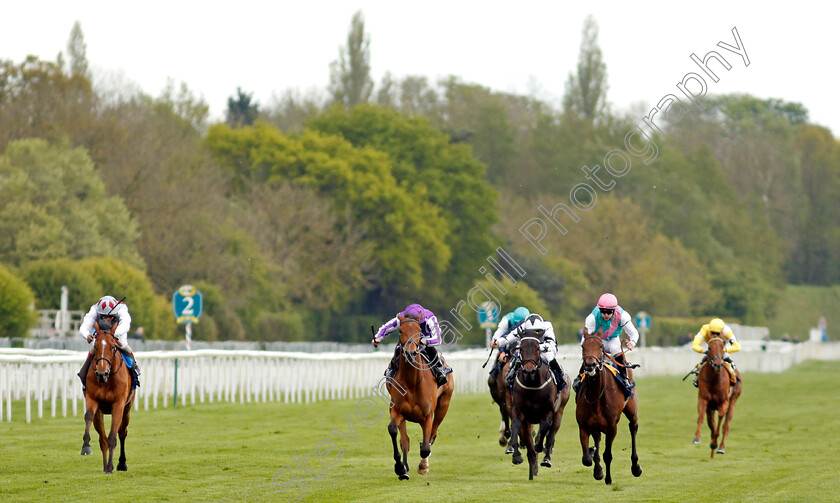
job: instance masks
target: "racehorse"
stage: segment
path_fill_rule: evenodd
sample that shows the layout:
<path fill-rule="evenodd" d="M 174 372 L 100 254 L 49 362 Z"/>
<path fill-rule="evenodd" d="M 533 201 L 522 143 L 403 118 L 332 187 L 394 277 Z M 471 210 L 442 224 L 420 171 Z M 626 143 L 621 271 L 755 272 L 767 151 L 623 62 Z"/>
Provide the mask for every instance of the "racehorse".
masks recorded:
<path fill-rule="evenodd" d="M 85 397 L 86 406 L 85 419 L 85 432 L 83 438 L 82 456 L 92 454 L 89 431 L 92 421 L 99 436 L 99 442 L 103 457 L 103 469 L 106 474 L 113 473 L 113 454 L 116 447 L 117 433 L 120 441 L 120 454 L 117 471 L 127 471 L 124 443 L 126 438 L 134 392 L 131 388 L 131 376 L 121 353 L 118 349 L 118 343 L 114 335 L 118 323 L 111 325 L 105 320 L 95 322 L 94 349 L 94 360 L 89 369 L 85 379 L 86 386 Z M 106 436 L 104 424 L 104 414 L 112 414 L 110 433 Z"/>
<path fill-rule="evenodd" d="M 694 443 L 700 443 L 700 428 L 705 414 L 711 432 L 710 457 L 714 458 L 715 450 L 722 455 L 725 451 L 725 440 L 729 430 L 729 425 L 734 413 L 734 406 L 742 391 L 740 376 L 740 372 L 736 370 L 737 382 L 730 388 L 730 377 L 728 371 L 722 370 L 724 359 L 724 340 L 717 336 L 708 341 L 708 348 L 706 352 L 706 361 L 700 370 L 698 378 L 698 417 Z M 719 447 L 717 442 L 720 431 L 722 423 L 723 430 Z M 716 425 L 714 416 L 715 409 L 719 415 Z"/>
<path fill-rule="evenodd" d="M 495 378 L 491 376 L 488 377 L 488 384 L 493 401 L 498 405 L 502 419 L 500 424 L 499 431 L 500 435 L 499 440 L 499 445 L 503 446 L 507 446 L 505 453 L 510 455 L 513 451 L 509 444 L 511 435 L 510 422 L 510 401 L 505 380 L 505 376 L 509 368 L 510 361 L 506 362 L 498 362 L 499 370 Z"/>
<path fill-rule="evenodd" d="M 594 457 L 593 477 L 598 481 L 605 477 L 600 464 L 599 446 L 602 432 L 605 436 L 605 446 L 603 458 L 606 469 L 605 484 L 611 484 L 612 444 L 617 432 L 617 425 L 623 412 L 629 422 L 629 428 L 632 440 L 631 469 L 632 474 L 637 477 L 641 475 L 642 469 L 638 462 L 636 446 L 636 436 L 638 429 L 637 404 L 635 394 L 631 394 L 627 399 L 619 387 L 614 376 L 604 364 L 608 357 L 605 353 L 601 329 L 598 333 L 585 336 L 582 345 L 583 366 L 585 375 L 576 398 L 576 416 L 579 427 L 580 439 L 583 455 L 582 460 L 583 466 L 592 466 Z M 589 447 L 589 435 L 594 439 L 594 448 Z"/>
<path fill-rule="evenodd" d="M 543 341 L 543 330 L 524 330 L 520 338 L 519 357 L 522 363 L 515 377 L 511 397 L 511 405 L 512 433 L 511 444 L 513 451 L 512 464 L 520 464 L 523 460 L 519 450 L 519 441 L 525 443 L 529 465 L 529 481 L 538 473 L 537 453 L 546 450 L 542 466 L 551 467 L 550 457 L 553 450 L 556 434 L 560 426 L 565 405 L 568 401 L 570 385 L 566 376 L 566 385 L 562 392 L 557 393 L 559 383 L 555 383 L 551 370 L 540 358 L 540 347 Z M 532 429 L 532 424 L 539 424 L 540 428 L 535 445 Z"/>
<path fill-rule="evenodd" d="M 399 315 L 400 353 L 398 368 L 393 380 L 387 379 L 386 385 L 391 397 L 390 415 L 391 419 L 388 430 L 392 440 L 395 464 L 395 472 L 401 480 L 409 479 L 407 459 L 409 448 L 409 439 L 406 429 L 406 420 L 421 424 L 423 436 L 420 446 L 421 461 L 418 467 L 418 474 L 428 473 L 431 446 L 436 439 L 438 428 L 447 413 L 454 387 L 454 377 L 452 373 L 447 375 L 447 383 L 439 387 L 429 368 L 429 364 L 435 362 L 426 362 L 421 355 L 422 346 L 421 339 L 422 334 L 420 324 L 417 320 Z M 397 433 L 399 429 L 402 459 L 397 446 Z"/>

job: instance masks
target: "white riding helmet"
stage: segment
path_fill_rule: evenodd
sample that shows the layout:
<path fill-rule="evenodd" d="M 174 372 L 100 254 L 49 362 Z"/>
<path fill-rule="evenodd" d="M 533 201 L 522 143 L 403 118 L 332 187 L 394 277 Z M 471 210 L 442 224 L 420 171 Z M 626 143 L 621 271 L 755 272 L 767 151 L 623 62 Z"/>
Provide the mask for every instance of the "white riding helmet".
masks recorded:
<path fill-rule="evenodd" d="M 544 329 L 544 320 L 540 315 L 536 314 L 532 314 L 520 325 L 520 329 L 524 331 L 527 330 L 540 330 Z"/>
<path fill-rule="evenodd" d="M 118 306 L 118 301 L 114 297 L 110 296 L 104 296 L 97 302 L 96 307 L 96 313 L 102 316 L 114 314 L 114 309 Z"/>

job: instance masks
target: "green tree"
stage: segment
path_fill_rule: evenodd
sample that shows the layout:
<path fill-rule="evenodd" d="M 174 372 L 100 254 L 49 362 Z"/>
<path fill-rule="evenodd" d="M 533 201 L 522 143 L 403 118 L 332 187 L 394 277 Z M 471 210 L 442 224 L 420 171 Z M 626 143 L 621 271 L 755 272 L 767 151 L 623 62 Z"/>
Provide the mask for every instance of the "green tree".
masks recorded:
<path fill-rule="evenodd" d="M 364 20 L 362 12 L 358 11 L 353 16 L 350 29 L 347 38 L 347 45 L 339 49 L 339 59 L 330 65 L 330 80 L 329 91 L 334 102 L 342 104 L 349 108 L 361 103 L 369 101 L 373 91 L 373 81 L 370 75 L 370 39 L 364 30 Z"/>
<path fill-rule="evenodd" d="M 88 78 L 80 74 L 66 75 L 58 64 L 39 60 L 34 56 L 30 56 L 22 63 L 17 65 L 10 61 L 0 61 L 0 151 L 4 150 L 10 141 L 34 137 L 57 141 L 68 136 L 72 146 L 83 144 L 90 139 L 90 129 L 95 118 L 96 98 Z"/>
<path fill-rule="evenodd" d="M 67 52 L 70 58 L 70 74 L 82 76 L 89 80 L 90 76 L 86 54 L 86 46 L 80 22 L 76 21 L 71 30 L 67 45 Z"/>
<path fill-rule="evenodd" d="M 26 283 L 14 274 L 4 265 L 0 262 L 0 337 L 25 337 L 29 328 L 35 325 L 36 317 L 30 307 L 34 304 L 34 297 L 33 293 Z"/>
<path fill-rule="evenodd" d="M 226 119 L 226 123 L 230 126 L 235 128 L 252 125 L 259 115 L 259 108 L 258 103 L 252 101 L 253 94 L 244 93 L 238 86 L 236 97 L 232 97 L 228 98 L 228 105 Z"/>
<path fill-rule="evenodd" d="M 570 73 L 566 86 L 566 90 L 563 101 L 563 108 L 566 115 L 575 116 L 589 124 L 593 124 L 604 116 L 607 112 L 606 95 L 607 91 L 606 68 L 598 42 L 598 25 L 593 16 L 589 15 L 585 20 L 582 32 L 582 37 L 576 75 Z"/>
<path fill-rule="evenodd" d="M 801 157 L 803 188 L 808 201 L 807 216 L 802 233 L 802 241 L 792 255 L 788 268 L 790 280 L 796 283 L 803 283 L 827 285 L 840 283 L 840 207 L 837 202 L 840 198 L 840 146 L 829 130 L 813 125 L 801 126 L 796 135 L 795 146 Z"/>
<path fill-rule="evenodd" d="M 72 149 L 66 143 L 50 144 L 43 140 L 31 139 L 12 142 L 0 159 L 0 234 L 5 237 L 0 241 L 0 260 L 9 264 L 20 265 L 32 260 L 51 259 L 66 257 L 73 259 L 96 255 L 110 255 L 141 268 L 145 266 L 137 251 L 138 228 L 120 197 L 109 195 L 86 151 L 80 148 Z"/>
<path fill-rule="evenodd" d="M 339 235 L 352 227 L 361 232 L 362 240 L 374 243 L 372 274 L 378 284 L 390 296 L 402 302 L 417 295 L 418 291 L 444 288 L 429 278 L 439 278 L 450 262 L 451 250 L 447 243 L 451 231 L 447 222 L 441 218 L 439 209 L 429 202 L 428 188 L 413 178 L 396 180 L 392 168 L 394 161 L 388 155 L 369 147 L 355 147 L 342 138 L 307 130 L 297 138 L 288 137 L 269 125 L 258 121 L 253 127 L 233 130 L 223 124 L 210 127 L 206 141 L 219 162 L 228 168 L 236 179 L 279 187 L 286 183 L 310 187 L 319 195 L 331 201 L 333 210 L 344 217 L 336 222 Z"/>
<path fill-rule="evenodd" d="M 474 282 L 477 271 L 498 242 L 490 229 L 497 217 L 494 208 L 497 193 L 485 179 L 485 166 L 472 157 L 470 148 L 462 144 L 452 144 L 448 136 L 435 128 L 423 117 L 408 117 L 395 111 L 372 105 L 362 105 L 348 111 L 336 106 L 311 122 L 312 127 L 327 134 L 338 134 L 358 148 L 373 149 L 386 153 L 392 164 L 393 183 L 409 192 L 416 206 L 430 205 L 433 212 L 440 215 L 440 219 L 430 220 L 424 225 L 425 233 L 438 235 L 445 247 L 452 250 L 452 260 L 437 263 L 444 275 L 432 281 L 435 289 L 426 291 L 430 297 L 444 306 L 457 301 L 457 297 Z M 430 272 L 437 268 L 425 268 Z"/>
<path fill-rule="evenodd" d="M 62 258 L 50 260 L 30 262 L 21 268 L 23 278 L 32 289 L 36 299 L 36 309 L 58 309 L 60 306 L 61 288 L 66 286 L 68 290 L 68 308 L 72 310 L 88 310 L 91 304 L 90 299 L 96 299 L 102 295 L 99 285 L 95 278 L 87 274 L 79 268 L 77 262 Z"/>

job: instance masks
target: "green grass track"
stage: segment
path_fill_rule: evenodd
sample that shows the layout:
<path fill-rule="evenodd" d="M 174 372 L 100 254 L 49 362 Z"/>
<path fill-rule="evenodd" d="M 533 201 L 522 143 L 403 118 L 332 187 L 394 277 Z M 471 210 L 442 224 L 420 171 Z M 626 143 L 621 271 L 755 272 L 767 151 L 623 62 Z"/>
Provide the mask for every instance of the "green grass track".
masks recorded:
<path fill-rule="evenodd" d="M 394 472 L 386 412 L 369 401 L 349 400 L 303 404 L 200 404 L 135 413 L 129 428 L 127 448 L 128 471 L 104 476 L 95 431 L 92 438 L 93 456 L 79 456 L 84 425 L 82 417 L 34 419 L 30 425 L 23 422 L 23 403 L 14 403 L 13 422 L 0 422 L 0 501 L 293 501 L 300 495 L 302 501 L 530 501 L 803 502 L 840 501 L 840 362 L 808 362 L 780 374 L 744 373 L 744 391 L 737 405 L 725 454 L 709 459 L 709 434 L 704 422 L 701 445 L 691 444 L 696 422 L 696 389 L 678 377 L 649 377 L 638 380 L 640 408 L 639 460 L 644 472 L 639 479 L 630 474 L 628 422 L 622 418 L 615 444 L 611 487 L 593 479 L 591 468 L 582 467 L 574 404 L 570 402 L 558 435 L 552 469 L 541 468 L 535 481 L 527 481 L 527 463 L 514 467 L 497 442 L 499 415 L 488 394 L 455 395 L 431 455 L 431 471 L 423 477 L 415 473 L 419 458 L 419 426 L 409 425 L 411 480 L 399 482 Z"/>

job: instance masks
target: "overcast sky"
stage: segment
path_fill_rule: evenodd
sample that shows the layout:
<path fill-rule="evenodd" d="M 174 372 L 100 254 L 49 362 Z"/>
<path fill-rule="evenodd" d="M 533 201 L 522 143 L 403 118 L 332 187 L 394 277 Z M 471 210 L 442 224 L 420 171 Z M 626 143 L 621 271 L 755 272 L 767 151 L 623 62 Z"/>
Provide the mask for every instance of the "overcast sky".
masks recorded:
<path fill-rule="evenodd" d="M 537 95 L 559 103 L 567 76 L 576 64 L 584 18 L 589 14 L 596 16 L 609 82 L 608 102 L 619 112 L 639 103 L 656 104 L 664 95 L 676 92 L 676 84 L 687 72 L 699 70 L 688 56 L 718 50 L 733 67 L 718 74 L 721 82 L 709 84 L 709 93 L 739 92 L 800 102 L 808 108 L 812 121 L 840 132 L 836 52 L 840 45 L 837 7 L 831 2 L 733 2 L 558 2 L 461 2 L 456 0 L 413 2 L 373 1 L 278 1 L 194 2 L 171 0 L 166 2 L 50 1 L 5 2 L 0 17 L 0 58 L 20 62 L 29 53 L 52 61 L 65 47 L 74 21 L 80 20 L 87 47 L 87 58 L 97 81 L 122 79 L 157 97 L 169 78 L 185 83 L 210 105 L 212 118 L 222 118 L 227 100 L 240 86 L 264 106 L 285 90 L 326 89 L 330 65 L 344 45 L 353 13 L 361 9 L 371 41 L 372 74 L 377 85 L 387 70 L 397 79 L 409 75 L 425 76 L 434 81 L 449 74 L 497 90 Z M 750 61 L 748 68 L 739 56 L 715 46 L 720 40 L 733 46 L 732 28 L 736 26 Z"/>

